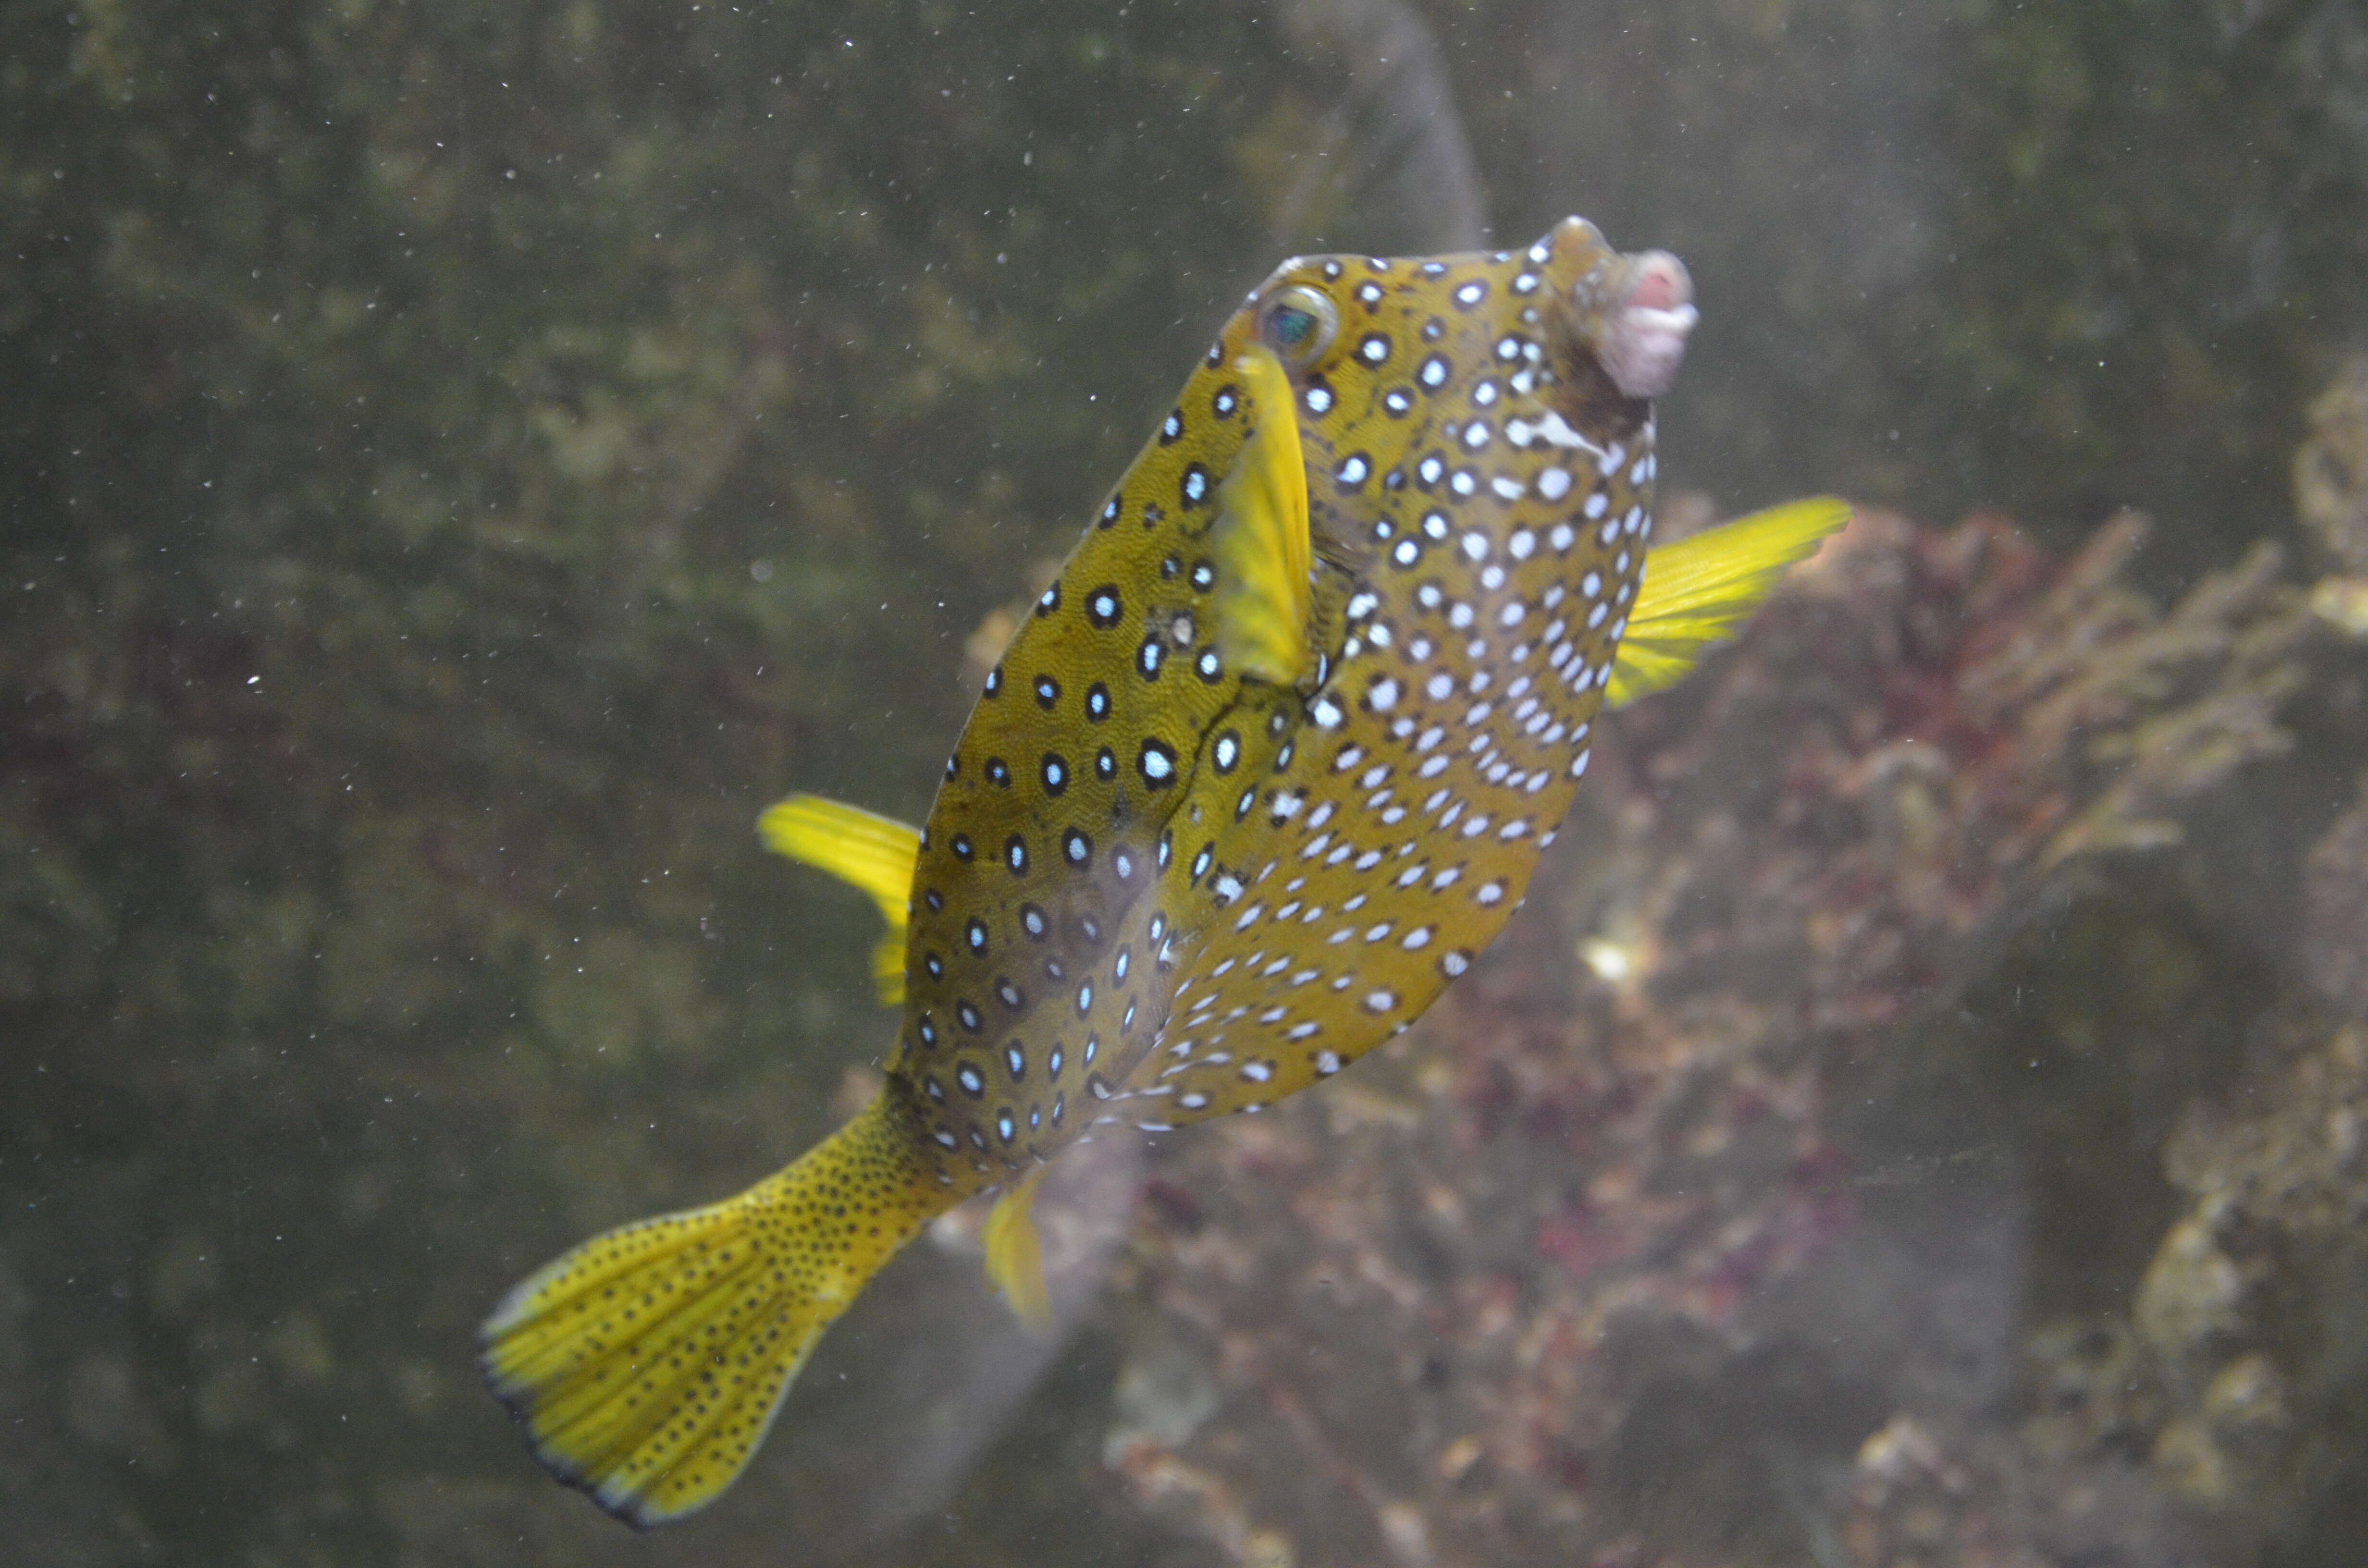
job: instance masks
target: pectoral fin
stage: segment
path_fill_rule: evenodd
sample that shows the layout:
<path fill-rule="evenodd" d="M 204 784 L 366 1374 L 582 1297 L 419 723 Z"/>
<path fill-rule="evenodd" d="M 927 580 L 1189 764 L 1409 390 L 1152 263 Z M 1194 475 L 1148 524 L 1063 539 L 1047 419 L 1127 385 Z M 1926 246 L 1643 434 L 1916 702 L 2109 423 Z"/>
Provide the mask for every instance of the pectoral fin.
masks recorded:
<path fill-rule="evenodd" d="M 1251 398 L 1254 426 L 1218 493 L 1219 517 L 1213 528 L 1219 579 L 1217 645 L 1227 666 L 1239 674 L 1275 684 L 1294 684 L 1313 663 L 1308 632 L 1312 613 L 1311 550 L 1308 501 L 1292 387 L 1280 362 L 1269 351 L 1253 348 L 1235 364 Z"/>
<path fill-rule="evenodd" d="M 1731 637 L 1774 588 L 1787 567 L 1809 555 L 1825 537 L 1849 522 L 1852 509 L 1838 497 L 1816 497 L 1771 507 L 1649 551 L 1645 578 L 1608 681 L 1607 703 L 1615 708 L 1671 685 L 1695 665 L 1712 646 Z"/>
<path fill-rule="evenodd" d="M 882 1005 L 898 1006 L 903 1003 L 908 898 L 920 840 L 917 831 L 907 824 L 827 799 L 803 793 L 792 795 L 767 809 L 759 817 L 759 832 L 768 847 L 788 858 L 828 871 L 871 895 L 889 928 L 873 951 L 874 985 Z"/>
<path fill-rule="evenodd" d="M 1039 1335 L 1049 1332 L 1054 1321 L 1042 1272 L 1038 1235 L 1032 1219 L 1032 1201 L 1047 1167 L 1041 1166 L 1002 1194 L 983 1228 L 986 1274 L 1024 1325 Z"/>

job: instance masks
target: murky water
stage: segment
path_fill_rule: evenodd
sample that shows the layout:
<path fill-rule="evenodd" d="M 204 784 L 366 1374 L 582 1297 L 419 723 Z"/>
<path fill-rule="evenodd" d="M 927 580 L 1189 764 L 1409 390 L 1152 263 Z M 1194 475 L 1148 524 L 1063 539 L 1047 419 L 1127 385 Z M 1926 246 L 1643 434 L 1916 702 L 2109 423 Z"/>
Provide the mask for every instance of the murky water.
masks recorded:
<path fill-rule="evenodd" d="M 0 1531 L 21 1562 L 1849 1563 L 2340 1564 L 2364 1522 L 2368 1116 L 2368 21 L 2332 0 L 1949 7 L 1704 0 L 1643 7 L 1376 0 L 1104 5 L 166 6 L 76 0 L 0 17 Z M 931 1232 L 831 1334 L 746 1482 L 698 1521 L 637 1538 L 540 1473 L 474 1374 L 473 1326 L 517 1276 L 595 1228 L 731 1192 L 815 1140 L 865 1098 L 893 1026 L 870 999 L 867 902 L 758 849 L 757 812 L 800 788 L 919 821 L 986 662 L 1241 292 L 1293 252 L 1523 243 L 1567 211 L 1689 260 L 1705 319 L 1660 423 L 1664 512 L 1674 526 L 1825 489 L 1861 502 L 1863 523 L 1694 682 L 1620 716 L 1524 915 L 1413 1034 L 1275 1116 L 1088 1153 L 1045 1199 L 1059 1336 L 1026 1335 L 980 1281 L 973 1216 Z"/>

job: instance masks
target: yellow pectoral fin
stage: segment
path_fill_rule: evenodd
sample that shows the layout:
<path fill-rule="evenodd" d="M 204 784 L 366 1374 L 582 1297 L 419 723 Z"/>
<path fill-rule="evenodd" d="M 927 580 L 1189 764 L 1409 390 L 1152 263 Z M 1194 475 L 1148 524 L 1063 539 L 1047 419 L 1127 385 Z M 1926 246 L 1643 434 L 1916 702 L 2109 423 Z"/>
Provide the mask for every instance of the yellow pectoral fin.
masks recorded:
<path fill-rule="evenodd" d="M 1030 1211 L 1034 1197 L 1047 1167 L 1041 1166 L 1000 1197 L 983 1228 L 987 1276 L 1025 1326 L 1042 1335 L 1052 1329 L 1053 1318 L 1042 1267 L 1039 1240 Z"/>
<path fill-rule="evenodd" d="M 1712 646 L 1731 637 L 1774 588 L 1785 569 L 1813 552 L 1823 539 L 1847 523 L 1852 514 L 1849 504 L 1835 497 L 1816 497 L 1771 507 L 1649 551 L 1645 574 L 1608 683 L 1607 702 L 1615 708 L 1671 685 L 1691 669 Z"/>
<path fill-rule="evenodd" d="M 1218 494 L 1219 517 L 1214 528 L 1220 580 L 1217 639 L 1219 652 L 1230 669 L 1274 684 L 1295 683 L 1311 664 L 1312 551 L 1304 465 L 1296 422 L 1295 397 L 1287 374 L 1270 352 L 1253 348 L 1235 364 L 1252 401 L 1253 427 Z"/>
<path fill-rule="evenodd" d="M 788 858 L 824 869 L 857 886 L 873 898 L 889 927 L 874 952 L 874 978 L 880 1000 L 894 1006 L 903 1002 L 908 898 L 919 844 L 919 833 L 907 824 L 845 804 L 809 794 L 795 794 L 765 810 L 758 821 L 759 832 L 768 847 Z"/>

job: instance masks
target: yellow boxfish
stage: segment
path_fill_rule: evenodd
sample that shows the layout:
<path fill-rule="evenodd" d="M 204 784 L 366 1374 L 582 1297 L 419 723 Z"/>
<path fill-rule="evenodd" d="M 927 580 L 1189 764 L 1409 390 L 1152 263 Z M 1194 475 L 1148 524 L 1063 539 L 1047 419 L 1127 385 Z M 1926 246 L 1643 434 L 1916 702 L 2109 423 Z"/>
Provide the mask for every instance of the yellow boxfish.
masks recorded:
<path fill-rule="evenodd" d="M 765 813 L 767 842 L 868 889 L 890 922 L 879 977 L 903 1017 L 875 1103 L 789 1167 L 723 1203 L 633 1223 L 582 1244 L 518 1287 L 482 1329 L 484 1369 L 546 1467 L 636 1526 L 675 1519 L 713 1501 L 748 1462 L 816 1339 L 877 1270 L 931 1218 L 981 1190 L 1004 1189 L 986 1228 L 989 1271 L 1024 1318 L 1047 1315 L 1028 1204 L 1045 1161 L 1103 1129 L 1166 1132 L 1219 1114 L 1258 1110 L 1335 1073 L 1417 1018 L 1504 926 L 1586 770 L 1598 710 L 1672 681 L 1849 514 L 1839 501 L 1800 501 L 1652 551 L 1655 417 L 1696 319 L 1687 272 L 1667 253 L 1619 254 L 1576 217 L 1525 250 L 1414 259 L 1316 256 L 1286 262 L 1235 312 L 987 677 L 921 830 L 803 795 Z"/>

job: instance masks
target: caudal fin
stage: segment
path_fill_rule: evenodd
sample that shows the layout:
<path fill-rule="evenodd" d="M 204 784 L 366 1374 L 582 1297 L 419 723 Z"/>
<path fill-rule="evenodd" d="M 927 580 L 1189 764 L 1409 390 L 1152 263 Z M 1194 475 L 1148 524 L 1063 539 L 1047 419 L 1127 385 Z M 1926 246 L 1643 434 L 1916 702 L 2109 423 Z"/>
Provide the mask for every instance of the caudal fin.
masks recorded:
<path fill-rule="evenodd" d="M 911 1136 L 883 1098 L 785 1170 L 727 1201 L 624 1226 L 575 1248 L 518 1286 L 480 1329 L 481 1360 L 490 1386 L 521 1425 L 535 1456 L 559 1478 L 586 1491 L 608 1511 L 643 1528 L 698 1511 L 726 1490 L 751 1459 L 815 1341 L 877 1269 L 950 1199 L 913 1157 Z"/>

